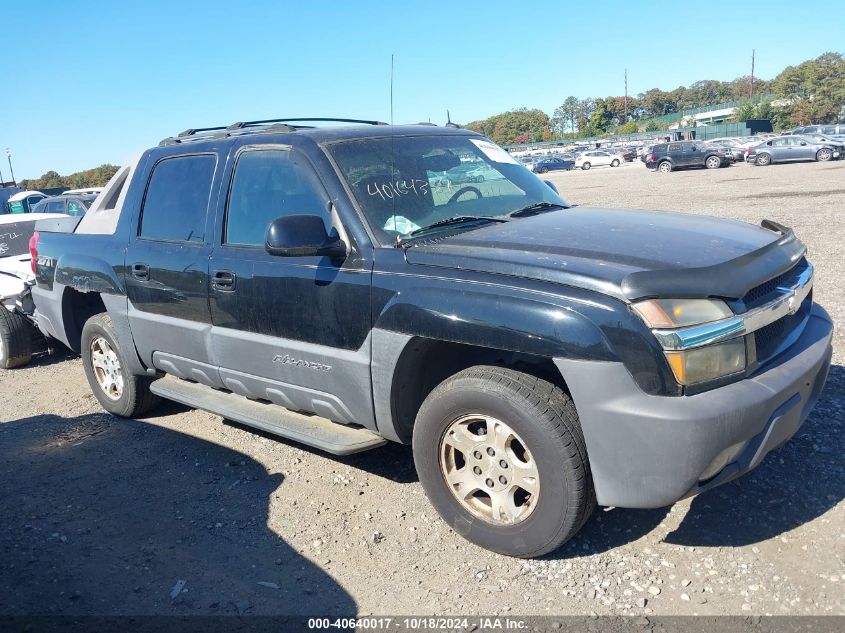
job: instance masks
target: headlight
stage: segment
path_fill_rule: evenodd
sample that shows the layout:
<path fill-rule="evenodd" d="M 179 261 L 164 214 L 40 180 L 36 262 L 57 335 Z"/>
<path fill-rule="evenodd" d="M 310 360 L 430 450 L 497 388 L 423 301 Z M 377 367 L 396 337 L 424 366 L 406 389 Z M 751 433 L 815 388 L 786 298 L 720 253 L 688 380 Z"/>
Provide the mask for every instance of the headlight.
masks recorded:
<path fill-rule="evenodd" d="M 700 324 L 715 321 L 733 316 L 732 310 L 721 300 L 699 299 L 657 299 L 639 302 L 632 306 L 651 328 L 674 328 Z"/>
<path fill-rule="evenodd" d="M 666 358 L 678 382 L 684 385 L 692 385 L 710 381 L 743 371 L 746 366 L 746 359 L 743 320 L 736 317 L 724 301 L 708 299 L 654 299 L 633 304 L 634 309 L 653 331 L 663 347 Z"/>
<path fill-rule="evenodd" d="M 746 366 L 745 341 L 743 337 L 725 342 L 709 345 L 682 351 L 666 351 L 665 355 L 679 384 L 690 385 L 709 381 L 743 371 Z"/>

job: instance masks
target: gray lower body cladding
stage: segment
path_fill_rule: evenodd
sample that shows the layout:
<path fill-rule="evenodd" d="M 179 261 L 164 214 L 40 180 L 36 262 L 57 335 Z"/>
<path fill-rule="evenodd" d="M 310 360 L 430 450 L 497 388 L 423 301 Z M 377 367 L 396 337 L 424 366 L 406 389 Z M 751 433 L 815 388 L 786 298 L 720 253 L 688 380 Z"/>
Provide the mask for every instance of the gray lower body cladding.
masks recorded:
<path fill-rule="evenodd" d="M 693 396 L 673 397 L 650 396 L 641 391 L 621 363 L 561 360 L 555 361 L 571 391 L 583 428 L 598 501 L 600 505 L 634 508 L 662 507 L 736 478 L 757 466 L 766 454 L 791 438 L 807 417 L 824 385 L 831 361 L 833 325 L 827 313 L 815 305 L 808 322 L 800 338 L 775 361 L 750 378 Z"/>

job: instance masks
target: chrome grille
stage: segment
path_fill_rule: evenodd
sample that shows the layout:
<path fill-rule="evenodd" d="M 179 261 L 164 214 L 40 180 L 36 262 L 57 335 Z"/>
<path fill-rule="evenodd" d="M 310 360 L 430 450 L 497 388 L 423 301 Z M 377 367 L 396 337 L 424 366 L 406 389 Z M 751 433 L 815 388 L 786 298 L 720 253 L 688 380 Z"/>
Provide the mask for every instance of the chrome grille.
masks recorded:
<path fill-rule="evenodd" d="M 742 299 L 748 309 L 754 308 L 765 303 L 773 298 L 778 294 L 777 289 L 782 286 L 787 287 L 793 286 L 800 274 L 806 270 L 809 265 L 806 259 L 802 258 L 794 267 L 783 273 L 751 289 Z"/>

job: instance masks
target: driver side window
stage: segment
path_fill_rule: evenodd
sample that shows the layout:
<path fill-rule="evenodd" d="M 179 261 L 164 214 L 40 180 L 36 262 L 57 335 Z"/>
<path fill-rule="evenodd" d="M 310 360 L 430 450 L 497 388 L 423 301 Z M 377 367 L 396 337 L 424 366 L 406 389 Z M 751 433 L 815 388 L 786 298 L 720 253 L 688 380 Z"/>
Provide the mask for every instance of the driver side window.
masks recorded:
<path fill-rule="evenodd" d="M 311 166 L 294 149 L 262 148 L 244 150 L 237 158 L 228 199 L 225 228 L 224 243 L 245 246 L 260 246 L 264 244 L 266 230 L 270 223 L 278 217 L 288 215 L 316 215 L 322 217 L 328 228 L 330 224 L 328 213 L 328 199 Z"/>

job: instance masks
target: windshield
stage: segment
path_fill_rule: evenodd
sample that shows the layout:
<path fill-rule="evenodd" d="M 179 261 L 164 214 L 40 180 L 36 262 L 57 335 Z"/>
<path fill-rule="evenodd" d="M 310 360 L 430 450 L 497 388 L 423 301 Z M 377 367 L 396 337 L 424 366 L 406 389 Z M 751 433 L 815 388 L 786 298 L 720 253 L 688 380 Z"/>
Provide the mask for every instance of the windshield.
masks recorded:
<path fill-rule="evenodd" d="M 544 203 L 568 206 L 559 195 L 501 148 L 482 137 L 434 135 L 430 136 L 403 136 L 345 141 L 330 145 L 329 149 L 348 183 L 374 234 L 382 245 L 394 244 L 397 237 L 447 219 L 466 216 L 483 217 L 500 217 L 529 206 Z M 455 230 L 455 225 L 443 225 L 441 231 Z"/>

